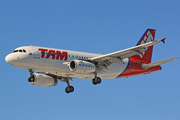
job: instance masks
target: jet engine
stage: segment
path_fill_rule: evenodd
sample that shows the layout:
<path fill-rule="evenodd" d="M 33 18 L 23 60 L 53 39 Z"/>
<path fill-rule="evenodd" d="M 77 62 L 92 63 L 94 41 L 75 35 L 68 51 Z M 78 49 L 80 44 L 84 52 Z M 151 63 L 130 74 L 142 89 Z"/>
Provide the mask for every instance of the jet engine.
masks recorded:
<path fill-rule="evenodd" d="M 69 69 L 73 72 L 80 73 L 90 73 L 95 72 L 96 68 L 94 64 L 87 61 L 79 60 L 74 60 L 70 61 L 69 65 Z"/>
<path fill-rule="evenodd" d="M 58 82 L 57 79 L 54 78 L 43 73 L 33 73 L 35 74 L 31 74 L 28 80 L 32 85 L 39 86 L 47 87 L 52 86 L 56 86 Z"/>

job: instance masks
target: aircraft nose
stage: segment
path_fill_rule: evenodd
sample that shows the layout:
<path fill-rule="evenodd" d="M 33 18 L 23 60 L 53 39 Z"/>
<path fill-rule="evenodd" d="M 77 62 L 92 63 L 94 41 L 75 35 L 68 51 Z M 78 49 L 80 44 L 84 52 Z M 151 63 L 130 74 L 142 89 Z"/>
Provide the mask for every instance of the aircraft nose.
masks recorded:
<path fill-rule="evenodd" d="M 10 64 L 11 62 L 12 64 L 12 58 L 10 54 L 5 57 L 5 61 Z"/>

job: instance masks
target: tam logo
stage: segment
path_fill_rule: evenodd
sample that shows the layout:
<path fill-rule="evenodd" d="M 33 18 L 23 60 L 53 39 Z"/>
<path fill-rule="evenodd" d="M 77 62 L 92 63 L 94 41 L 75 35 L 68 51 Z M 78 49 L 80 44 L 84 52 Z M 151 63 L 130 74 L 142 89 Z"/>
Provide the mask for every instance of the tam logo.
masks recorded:
<path fill-rule="evenodd" d="M 142 44 L 150 42 L 154 40 L 154 39 L 150 31 L 147 31 L 146 36 L 145 34 L 144 39 L 143 37 L 140 44 Z M 143 54 L 139 56 L 142 58 L 146 51 L 141 53 Z M 146 50 L 148 49 L 147 47 Z"/>
<path fill-rule="evenodd" d="M 140 44 L 148 43 L 149 42 L 153 41 L 153 37 L 150 31 L 149 32 L 148 30 L 147 35 L 145 35 Z"/>
<path fill-rule="evenodd" d="M 44 58 L 49 59 L 51 55 L 52 57 L 52 59 L 61 60 L 67 61 L 68 57 L 68 53 L 66 51 L 62 51 L 61 53 L 61 51 L 57 51 L 53 50 L 43 49 L 40 48 L 37 50 L 41 51 L 41 58 Z"/>

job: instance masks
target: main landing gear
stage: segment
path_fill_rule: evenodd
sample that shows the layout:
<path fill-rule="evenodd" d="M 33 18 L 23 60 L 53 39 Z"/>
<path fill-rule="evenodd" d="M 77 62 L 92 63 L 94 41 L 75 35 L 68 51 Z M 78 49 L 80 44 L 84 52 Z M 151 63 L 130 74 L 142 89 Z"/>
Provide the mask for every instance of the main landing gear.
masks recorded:
<path fill-rule="evenodd" d="M 92 79 L 92 83 L 95 85 L 102 83 L 101 82 L 101 78 L 99 76 L 98 78 L 96 74 L 94 79 Z"/>
<path fill-rule="evenodd" d="M 66 82 L 68 86 L 65 88 L 65 92 L 68 93 L 70 93 L 74 91 L 74 87 L 72 86 L 70 86 L 69 81 L 70 80 L 72 79 L 64 78 L 62 78 L 64 79 L 60 81 Z"/>
<path fill-rule="evenodd" d="M 28 82 L 34 82 L 35 79 L 33 73 L 34 71 L 31 69 L 29 69 L 30 75 L 28 79 Z"/>
<path fill-rule="evenodd" d="M 73 80 L 70 78 L 64 78 L 60 79 L 60 81 L 65 82 L 67 83 L 67 87 L 65 88 L 65 92 L 68 93 L 70 93 L 74 91 L 74 87 L 72 86 L 70 86 L 69 81 L 69 80 Z M 92 83 L 95 85 L 100 84 L 102 80 L 101 79 L 100 77 L 97 77 L 96 74 L 94 79 L 92 79 Z"/>
<path fill-rule="evenodd" d="M 68 93 L 73 92 L 74 91 L 74 87 L 72 86 L 68 86 L 65 88 L 65 92 Z"/>
<path fill-rule="evenodd" d="M 70 86 L 69 81 L 70 80 L 72 79 L 70 78 L 71 79 L 67 78 L 63 78 L 63 81 L 61 78 L 61 81 L 66 82 L 68 86 L 65 88 L 65 92 L 68 93 L 70 93 L 74 91 L 74 87 L 72 86 Z M 96 74 L 94 79 L 92 79 L 92 83 L 95 85 L 100 84 L 102 80 L 101 79 L 100 77 L 97 77 Z"/>

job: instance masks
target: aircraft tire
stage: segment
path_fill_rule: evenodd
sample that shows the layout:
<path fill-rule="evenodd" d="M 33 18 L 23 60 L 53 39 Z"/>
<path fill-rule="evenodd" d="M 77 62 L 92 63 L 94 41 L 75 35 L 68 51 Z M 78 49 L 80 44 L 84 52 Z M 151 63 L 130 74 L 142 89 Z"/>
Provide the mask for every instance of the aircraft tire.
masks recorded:
<path fill-rule="evenodd" d="M 92 79 L 92 83 L 95 85 L 97 85 L 97 83 L 95 79 L 96 78 Z"/>
<path fill-rule="evenodd" d="M 74 87 L 73 86 L 69 86 L 70 90 L 70 92 L 73 92 L 74 91 Z"/>
<path fill-rule="evenodd" d="M 29 79 L 28 77 L 28 82 L 34 82 L 35 78 L 34 79 L 34 75 L 30 75 Z"/>
<path fill-rule="evenodd" d="M 74 91 L 74 87 L 73 86 L 69 86 L 65 88 L 65 92 L 68 93 L 69 93 Z"/>
<path fill-rule="evenodd" d="M 100 84 L 101 82 L 101 78 L 99 77 L 97 77 L 97 83 Z"/>
<path fill-rule="evenodd" d="M 99 77 L 92 79 L 92 83 L 95 85 L 100 84 L 102 80 L 100 79 L 102 78 Z"/>

